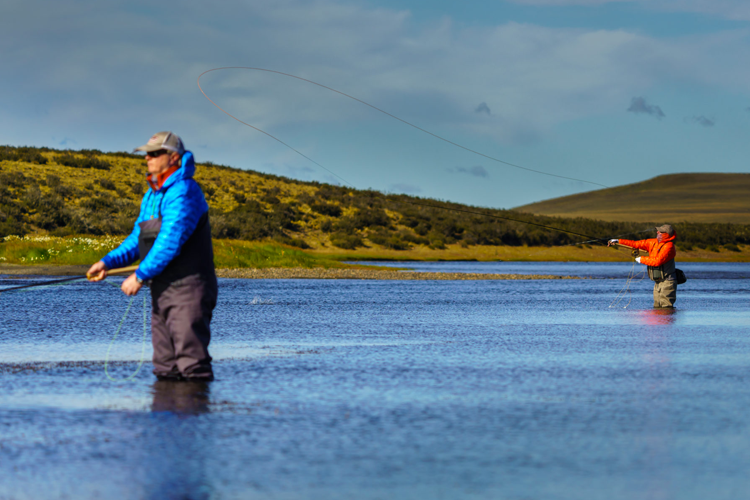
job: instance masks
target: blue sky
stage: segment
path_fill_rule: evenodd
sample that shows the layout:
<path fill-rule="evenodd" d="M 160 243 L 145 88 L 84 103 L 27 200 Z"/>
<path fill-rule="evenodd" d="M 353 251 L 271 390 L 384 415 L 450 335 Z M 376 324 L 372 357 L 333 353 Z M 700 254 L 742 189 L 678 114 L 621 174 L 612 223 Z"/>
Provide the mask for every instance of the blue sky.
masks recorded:
<path fill-rule="evenodd" d="M 138 146 L 159 129 L 179 133 L 198 159 L 307 180 L 347 183 L 355 187 L 406 193 L 488 207 L 509 208 L 544 199 L 595 189 L 596 185 L 516 169 L 452 146 L 348 99 L 315 86 L 275 74 L 246 70 L 213 71 L 200 82 L 208 95 L 233 115 L 274 135 L 335 173 L 338 178 L 265 136 L 227 117 L 202 96 L 195 81 L 203 71 L 222 66 L 260 67 L 297 75 L 346 92 L 435 134 L 501 160 L 548 173 L 613 186 L 678 172 L 746 172 L 750 141 L 750 2 L 735 0 L 524 0 L 487 2 L 302 0 L 198 2 L 80 1 L 4 0 L 0 6 L 0 49 L 3 55 L 0 109 L 0 144 L 122 151 Z"/>

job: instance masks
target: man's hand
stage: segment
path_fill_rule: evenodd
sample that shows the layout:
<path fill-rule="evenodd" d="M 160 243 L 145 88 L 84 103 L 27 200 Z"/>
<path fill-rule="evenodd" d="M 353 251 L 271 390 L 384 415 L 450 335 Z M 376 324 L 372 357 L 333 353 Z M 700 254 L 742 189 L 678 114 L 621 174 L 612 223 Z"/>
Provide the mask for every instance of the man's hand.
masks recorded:
<path fill-rule="evenodd" d="M 143 285 L 136 280 L 136 273 L 132 273 L 123 283 L 121 289 L 127 296 L 132 296 L 138 293 L 142 286 Z"/>
<path fill-rule="evenodd" d="M 640 256 L 635 258 L 635 262 L 639 263 L 640 265 L 641 261 L 641 257 Z"/>
<path fill-rule="evenodd" d="M 612 246 L 618 244 L 619 242 L 619 240 L 617 239 L 612 239 L 608 241 L 608 246 Z"/>
<path fill-rule="evenodd" d="M 107 274 L 107 268 L 103 261 L 99 261 L 90 267 L 86 275 L 88 280 L 93 282 L 97 282 L 102 280 L 106 278 Z"/>

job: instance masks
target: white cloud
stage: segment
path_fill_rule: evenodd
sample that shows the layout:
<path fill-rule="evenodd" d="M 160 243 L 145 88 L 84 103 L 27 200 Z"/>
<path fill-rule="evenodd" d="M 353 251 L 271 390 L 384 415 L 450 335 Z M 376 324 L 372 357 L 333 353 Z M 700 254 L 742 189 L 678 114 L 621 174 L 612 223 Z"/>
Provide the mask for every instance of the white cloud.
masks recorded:
<path fill-rule="evenodd" d="M 744 90 L 750 82 L 746 32 L 735 32 L 681 39 L 658 39 L 621 30 L 560 29 L 512 23 L 486 28 L 455 26 L 448 18 L 429 24 L 414 24 L 408 12 L 374 8 L 332 0 L 257 2 L 235 0 L 210 5 L 194 0 L 172 3 L 70 1 L 66 3 L 12 0 L 0 7 L 0 43 L 7 77 L 0 84 L 0 91 L 21 101 L 19 106 L 34 106 L 50 112 L 49 121 L 89 123 L 93 132 L 104 125 L 159 129 L 162 123 L 178 121 L 218 147 L 242 139 L 255 147 L 266 139 L 232 123 L 199 95 L 195 82 L 198 73 L 217 66 L 252 66 L 275 69 L 308 78 L 344 91 L 426 128 L 437 131 L 479 133 L 507 144 L 535 138 L 565 121 L 621 111 L 623 103 L 667 80 Z M 242 70 L 208 74 L 202 81 L 208 95 L 239 118 L 272 133 L 282 134 L 328 123 L 344 127 L 353 122 L 385 120 L 378 112 L 318 87 L 278 75 Z M 678 0 L 684 8 L 707 9 L 742 12 L 740 3 Z M 548 4 L 597 4 L 607 0 L 546 0 Z M 478 101 L 492 102 L 492 113 L 476 112 Z"/>

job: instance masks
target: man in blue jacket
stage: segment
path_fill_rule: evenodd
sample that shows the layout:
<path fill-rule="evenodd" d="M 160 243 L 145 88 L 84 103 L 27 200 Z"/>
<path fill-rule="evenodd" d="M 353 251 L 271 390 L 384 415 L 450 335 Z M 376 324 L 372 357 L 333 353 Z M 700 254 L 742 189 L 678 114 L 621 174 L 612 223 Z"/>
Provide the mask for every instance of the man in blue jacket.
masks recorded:
<path fill-rule="evenodd" d="M 143 199 L 133 232 L 116 248 L 89 269 L 88 275 L 97 281 L 105 278 L 109 269 L 126 266 L 140 258 L 139 268 L 123 282 L 121 289 L 128 296 L 136 295 L 144 284 L 150 285 L 152 296 L 152 333 L 154 374 L 161 380 L 213 380 L 213 375 L 208 347 L 210 339 L 210 323 L 217 299 L 218 289 L 214 266 L 208 207 L 201 189 L 193 177 L 195 166 L 192 152 L 186 151 L 180 137 L 170 132 L 158 132 L 144 145 L 135 149 L 145 152 L 148 169 L 147 181 L 150 187 Z"/>

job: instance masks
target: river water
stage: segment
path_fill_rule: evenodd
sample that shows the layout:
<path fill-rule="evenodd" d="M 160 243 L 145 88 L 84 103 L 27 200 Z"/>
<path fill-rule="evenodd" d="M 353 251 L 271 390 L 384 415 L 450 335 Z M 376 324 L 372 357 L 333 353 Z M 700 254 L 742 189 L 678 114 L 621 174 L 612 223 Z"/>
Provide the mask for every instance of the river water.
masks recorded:
<path fill-rule="evenodd" d="M 540 263 L 396 263 L 416 270 L 575 275 L 594 279 L 504 281 L 220 280 L 220 300 L 213 325 L 216 381 L 206 385 L 156 382 L 150 372 L 150 341 L 145 350 L 146 363 L 131 381 L 112 381 L 105 375 L 105 359 L 110 378 L 125 378 L 137 369 L 142 352 L 143 301 L 136 297 L 120 334 L 107 350 L 129 302 L 113 285 L 82 283 L 0 294 L 0 499 L 76 498 L 357 499 L 445 498 L 510 499 L 737 499 L 750 492 L 750 264 L 679 264 L 690 280 L 679 289 L 676 311 L 652 310 L 651 283 L 640 275 L 626 286 L 632 264 Z M 0 277 L 0 289 L 28 281 Z"/>

